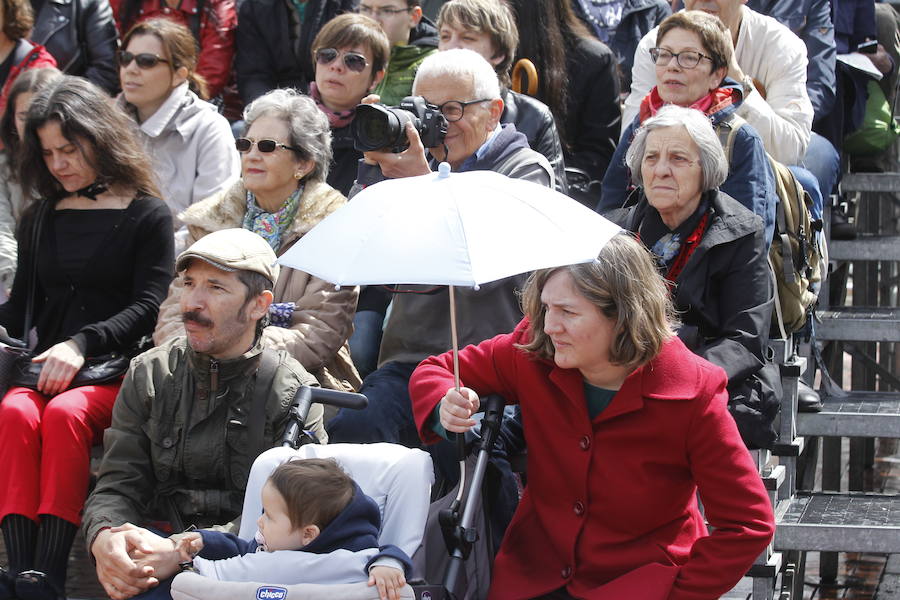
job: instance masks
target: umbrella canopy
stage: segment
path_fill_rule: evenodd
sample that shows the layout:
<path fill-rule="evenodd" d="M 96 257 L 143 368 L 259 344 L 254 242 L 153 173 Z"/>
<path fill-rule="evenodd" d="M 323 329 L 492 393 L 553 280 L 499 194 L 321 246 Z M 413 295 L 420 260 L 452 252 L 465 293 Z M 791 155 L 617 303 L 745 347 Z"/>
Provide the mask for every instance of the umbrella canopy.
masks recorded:
<path fill-rule="evenodd" d="M 474 286 L 532 270 L 591 261 L 620 228 L 581 204 L 549 188 L 488 171 L 449 173 L 449 165 L 442 164 L 440 172 L 416 177 L 387 180 L 368 187 L 313 228 L 280 258 L 280 264 L 298 269 L 338 285 L 411 284 Z"/>

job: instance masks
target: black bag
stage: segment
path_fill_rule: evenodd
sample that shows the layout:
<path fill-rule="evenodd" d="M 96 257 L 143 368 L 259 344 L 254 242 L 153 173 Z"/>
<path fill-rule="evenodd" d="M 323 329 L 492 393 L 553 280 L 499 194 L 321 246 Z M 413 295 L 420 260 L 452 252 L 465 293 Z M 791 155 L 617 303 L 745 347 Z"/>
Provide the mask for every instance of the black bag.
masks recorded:
<path fill-rule="evenodd" d="M 89 385 L 97 385 L 111 382 L 123 376 L 129 366 L 130 360 L 127 356 L 116 352 L 97 357 L 86 358 L 84 364 L 69 384 L 68 389 Z M 43 363 L 35 363 L 31 361 L 33 354 L 28 352 L 18 360 L 13 367 L 12 374 L 9 380 L 9 387 L 18 386 L 25 387 L 36 390 Z"/>
<path fill-rule="evenodd" d="M 13 338 L 0 336 L 0 390 L 4 396 L 10 387 L 19 386 L 36 390 L 43 363 L 35 363 L 31 361 L 35 355 L 28 347 L 27 342 Z M 97 357 L 86 357 L 84 364 L 69 384 L 68 389 L 77 387 L 107 383 L 124 375 L 130 363 L 130 359 L 122 354 L 114 352 Z M 28 281 L 28 291 L 23 330 L 26 339 L 31 329 L 37 276 L 37 248 L 44 220 L 48 207 L 46 201 L 37 210 L 31 240 L 33 249 L 30 264 L 30 277 Z"/>

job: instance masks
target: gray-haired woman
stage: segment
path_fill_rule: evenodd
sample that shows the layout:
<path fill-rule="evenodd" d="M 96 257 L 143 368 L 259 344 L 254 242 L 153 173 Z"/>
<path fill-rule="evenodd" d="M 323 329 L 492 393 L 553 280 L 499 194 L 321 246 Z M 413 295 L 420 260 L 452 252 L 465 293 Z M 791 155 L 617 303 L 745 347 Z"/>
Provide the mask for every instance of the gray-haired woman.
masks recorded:
<path fill-rule="evenodd" d="M 727 371 L 730 408 L 745 441 L 749 447 L 769 447 L 774 440 L 773 422 L 778 410 L 779 381 L 770 362 L 765 359 L 773 303 L 773 291 L 768 268 L 766 243 L 762 219 L 717 188 L 727 177 L 728 167 L 722 148 L 708 118 L 697 110 L 669 105 L 641 125 L 625 157 L 639 193 L 635 204 L 607 216 L 637 235 L 656 256 L 683 323 L 678 334 L 691 350 Z"/>
<path fill-rule="evenodd" d="M 236 139 L 236 146 L 241 155 L 242 177 L 228 190 L 191 206 L 178 216 L 188 227 L 190 243 L 213 231 L 240 226 L 260 234 L 280 256 L 316 224 L 346 202 L 346 198 L 325 182 L 332 156 L 330 125 L 313 100 L 292 90 L 277 89 L 259 98 L 246 108 L 244 116 L 247 126 L 245 137 Z M 351 361 L 347 344 L 358 295 L 357 288 L 347 287 L 335 290 L 333 285 L 301 271 L 283 268 L 274 289 L 275 301 L 270 310 L 271 324 L 263 330 L 263 340 L 268 346 L 288 351 L 326 387 L 337 389 L 357 389 L 361 381 Z M 183 333 L 178 302 L 182 290 L 177 279 L 163 304 L 154 337 L 157 344 Z"/>

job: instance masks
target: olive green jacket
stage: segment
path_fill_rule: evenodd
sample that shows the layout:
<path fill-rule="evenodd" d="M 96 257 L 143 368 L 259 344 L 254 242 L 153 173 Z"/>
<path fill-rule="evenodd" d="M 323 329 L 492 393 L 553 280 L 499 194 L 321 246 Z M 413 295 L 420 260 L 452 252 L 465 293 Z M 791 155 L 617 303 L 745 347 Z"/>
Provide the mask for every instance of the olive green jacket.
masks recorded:
<path fill-rule="evenodd" d="M 111 425 L 104 434 L 104 454 L 96 487 L 88 499 L 84 508 L 83 529 L 89 547 L 101 529 L 129 522 L 143 526 L 154 521 L 172 521 L 173 507 L 180 513 L 184 525 L 224 524 L 235 519 L 240 513 L 249 470 L 254 459 L 248 434 L 249 415 L 262 347 L 260 343 L 238 358 L 220 361 L 191 350 L 182 336 L 134 357 L 115 403 Z M 317 385 L 316 379 L 284 351 L 277 351 L 278 365 L 267 402 L 264 438 L 270 447 L 279 444 L 288 422 L 288 413 L 294 396 L 300 385 Z M 304 429 L 313 431 L 326 443 L 322 405 L 312 404 Z"/>

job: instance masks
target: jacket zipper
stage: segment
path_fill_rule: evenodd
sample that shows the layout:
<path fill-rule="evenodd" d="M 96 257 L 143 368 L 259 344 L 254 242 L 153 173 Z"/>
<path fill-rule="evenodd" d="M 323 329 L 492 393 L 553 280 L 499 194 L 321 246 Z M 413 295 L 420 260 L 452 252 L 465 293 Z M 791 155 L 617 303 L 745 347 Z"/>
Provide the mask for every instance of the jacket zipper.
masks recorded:
<path fill-rule="evenodd" d="M 209 401 L 211 406 L 217 397 L 219 368 L 219 364 L 217 360 L 211 359 L 209 367 L 210 379 Z"/>

